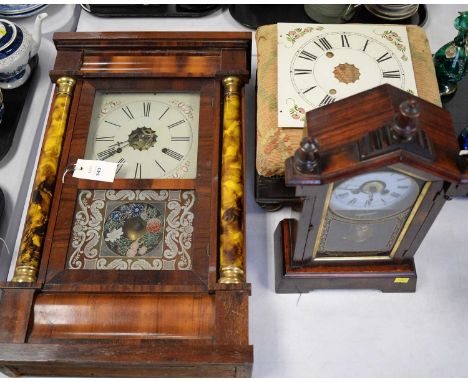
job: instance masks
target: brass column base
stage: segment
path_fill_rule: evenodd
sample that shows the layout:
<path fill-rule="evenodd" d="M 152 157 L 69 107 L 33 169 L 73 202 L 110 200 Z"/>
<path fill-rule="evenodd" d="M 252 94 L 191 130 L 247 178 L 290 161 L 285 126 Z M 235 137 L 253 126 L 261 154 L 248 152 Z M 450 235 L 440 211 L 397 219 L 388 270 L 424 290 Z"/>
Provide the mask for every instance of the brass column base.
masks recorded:
<path fill-rule="evenodd" d="M 228 266 L 224 267 L 221 267 L 220 272 L 220 277 L 218 281 L 220 283 L 242 283 L 245 281 L 244 276 L 244 272 L 240 267 L 234 266 Z"/>
<path fill-rule="evenodd" d="M 12 279 L 13 282 L 35 282 L 36 280 L 36 273 L 37 269 L 35 267 L 29 266 L 17 266 L 15 269 L 15 274 L 13 278 Z"/>

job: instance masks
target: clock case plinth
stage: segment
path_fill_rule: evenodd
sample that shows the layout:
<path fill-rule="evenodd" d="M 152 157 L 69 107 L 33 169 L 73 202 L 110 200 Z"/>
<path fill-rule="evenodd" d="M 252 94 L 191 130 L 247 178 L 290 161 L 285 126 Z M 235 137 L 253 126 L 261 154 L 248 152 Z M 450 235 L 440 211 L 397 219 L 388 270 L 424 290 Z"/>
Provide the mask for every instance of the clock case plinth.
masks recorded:
<path fill-rule="evenodd" d="M 168 32 L 104 32 L 100 33 L 55 33 L 54 40 L 57 50 L 55 65 L 50 74 L 53 82 L 64 77 L 76 79 L 67 119 L 59 118 L 50 112 L 47 132 L 56 121 L 67 121 L 61 156 L 57 164 L 56 181 L 52 186 L 48 226 L 41 228 L 46 232 L 37 270 L 37 281 L 25 283 L 18 280 L 0 284 L 0 370 L 7 375 L 102 377 L 246 377 L 250 375 L 253 361 L 253 349 L 248 340 L 248 298 L 251 290 L 243 275 L 234 283 L 220 283 L 222 259 L 219 249 L 220 215 L 221 146 L 223 127 L 223 109 L 226 96 L 222 80 L 233 76 L 238 80 L 236 109 L 241 116 L 238 122 L 240 146 L 245 149 L 244 118 L 245 100 L 242 84 L 248 82 L 250 76 L 251 34 L 231 32 L 172 33 Z M 121 92 L 201 92 L 197 179 L 116 179 L 113 184 L 73 178 L 68 174 L 62 183 L 62 174 L 84 154 L 94 96 L 97 90 Z M 72 222 L 78 190 L 196 190 L 198 215 L 194 219 L 192 266 L 190 270 L 128 270 L 70 269 L 67 265 L 67 251 L 72 235 Z M 245 228 L 245 200 L 240 200 L 239 218 Z M 241 243 L 239 262 L 245 264 L 245 238 Z M 56 104 L 60 94 L 56 93 L 52 105 Z M 245 173 L 243 161 L 241 175 Z"/>
<path fill-rule="evenodd" d="M 299 220 L 287 219 L 281 221 L 275 232 L 275 284 L 277 293 L 300 293 L 320 289 L 378 289 L 384 292 L 415 292 L 417 276 L 413 256 L 447 198 L 447 189 L 460 182 L 461 171 L 457 166 L 457 145 L 450 115 L 447 111 L 389 85 L 383 85 L 370 90 L 307 113 L 307 136 L 316 139 L 319 144 L 319 165 L 315 171 L 304 173 L 297 168 L 294 155 L 286 160 L 285 184 L 295 191 L 295 197 L 301 201 L 298 207 L 301 213 Z M 390 256 L 384 259 L 362 259 L 339 261 L 318 261 L 312 255 L 326 211 L 327 193 L 331 184 L 362 174 L 383 169 L 391 169 L 424 180 L 425 185 L 409 217 L 407 226 L 402 229 Z M 415 139 L 408 143 L 394 142 L 384 139 L 380 132 L 392 125 L 399 113 L 401 103 L 415 100 L 420 111 Z M 362 156 L 363 141 L 372 142 L 367 148 L 366 156 Z"/>

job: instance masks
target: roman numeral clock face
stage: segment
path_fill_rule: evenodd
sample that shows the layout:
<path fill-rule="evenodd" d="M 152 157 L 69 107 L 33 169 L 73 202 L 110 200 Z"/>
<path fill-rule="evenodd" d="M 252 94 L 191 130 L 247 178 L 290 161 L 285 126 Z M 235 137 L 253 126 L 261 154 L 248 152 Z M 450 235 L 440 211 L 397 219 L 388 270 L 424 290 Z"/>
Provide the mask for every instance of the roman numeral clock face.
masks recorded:
<path fill-rule="evenodd" d="M 406 31 L 405 27 L 369 25 L 329 25 L 307 24 L 278 24 L 278 121 L 280 127 L 304 127 L 305 112 L 331 103 L 382 84 L 387 83 L 417 95 Z"/>
<path fill-rule="evenodd" d="M 93 114 L 88 137 L 85 158 L 118 163 L 116 178 L 152 179 L 157 178 L 185 178 L 192 179 L 196 177 L 198 137 L 199 110 L 200 98 L 199 94 L 175 93 L 97 93 L 94 105 Z"/>

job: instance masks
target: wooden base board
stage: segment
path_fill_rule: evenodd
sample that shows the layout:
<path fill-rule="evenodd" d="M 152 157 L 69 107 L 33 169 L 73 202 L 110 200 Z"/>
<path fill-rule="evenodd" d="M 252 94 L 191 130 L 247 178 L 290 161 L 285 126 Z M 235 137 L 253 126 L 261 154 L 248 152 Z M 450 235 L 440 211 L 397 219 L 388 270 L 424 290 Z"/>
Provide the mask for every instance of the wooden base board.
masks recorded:
<path fill-rule="evenodd" d="M 172 344 L 155 343 L 151 344 L 111 344 L 0 344 L 0 371 L 10 376 L 17 376 L 26 375 L 30 376 L 91 377 L 229 377 L 249 377 L 251 373 L 253 356 L 253 346 L 217 346 L 213 345 L 199 346 L 184 346 Z M 126 362 L 121 361 L 126 358 Z"/>
<path fill-rule="evenodd" d="M 67 293 L 50 291 L 40 291 L 35 285 L 15 286 L 13 282 L 0 287 L 0 371 L 7 375 L 87 377 L 250 377 L 253 361 L 253 347 L 248 344 L 248 318 L 247 307 L 250 284 L 235 285 L 217 284 L 217 289 L 206 293 L 140 293 L 106 292 Z"/>
<path fill-rule="evenodd" d="M 291 226 L 294 219 L 285 219 L 280 222 L 274 234 L 275 246 L 275 289 L 277 293 L 305 293 L 317 289 L 376 289 L 385 292 L 415 292 L 417 276 L 413 259 L 407 262 L 397 264 L 381 263 L 360 263 L 322 264 L 318 265 L 312 264 L 298 266 L 291 262 L 294 246 L 294 239 L 291 234 Z"/>

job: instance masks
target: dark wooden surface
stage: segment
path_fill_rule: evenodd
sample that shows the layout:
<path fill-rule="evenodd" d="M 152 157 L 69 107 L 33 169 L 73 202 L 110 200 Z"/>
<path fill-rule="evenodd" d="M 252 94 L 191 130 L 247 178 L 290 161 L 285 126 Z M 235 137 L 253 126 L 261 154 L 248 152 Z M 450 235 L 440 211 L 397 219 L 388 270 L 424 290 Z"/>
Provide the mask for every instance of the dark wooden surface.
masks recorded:
<path fill-rule="evenodd" d="M 181 346 L 177 343 L 148 342 L 136 344 L 97 343 L 75 344 L 60 343 L 56 344 L 3 344 L 0 348 L 0 362 L 9 373 L 16 375 L 48 376 L 52 374 L 59 376 L 101 377 L 244 377 L 249 375 L 251 371 L 251 360 L 253 356 L 252 346 L 220 345 Z"/>
<path fill-rule="evenodd" d="M 457 137 L 464 128 L 468 127 L 468 108 L 466 107 L 468 100 L 468 78 L 466 75 L 458 84 L 458 89 L 456 93 L 451 96 L 443 97 L 442 98 L 443 107 L 451 113 L 453 120 L 453 124 Z M 457 186 L 452 187 L 451 195 L 456 196 L 468 196 L 468 166 L 465 166 L 462 176 L 462 184 Z"/>
<path fill-rule="evenodd" d="M 0 310 L 0 365 L 7 374 L 21 375 L 94 376 L 196 376 L 241 377 L 250 376 L 253 360 L 253 351 L 248 338 L 248 308 L 249 284 L 218 284 L 218 205 L 222 99 L 221 79 L 228 74 L 237 75 L 247 82 L 250 75 L 251 33 L 169 33 L 143 32 L 136 33 L 58 33 L 53 38 L 59 52 L 50 78 L 54 80 L 62 76 L 73 76 L 77 81 L 70 112 L 58 173 L 62 175 L 66 168 L 84 155 L 94 97 L 97 90 L 160 91 L 200 91 L 201 99 L 197 177 L 193 180 L 177 179 L 151 180 L 118 179 L 111 185 L 67 177 L 56 184 L 37 285 L 8 283 L 0 285 L 3 296 Z M 194 189 L 196 194 L 192 257 L 193 265 L 191 271 L 122 271 L 68 270 L 65 265 L 71 233 L 76 197 L 79 189 Z M 242 91 L 242 111 L 246 107 Z"/>
<path fill-rule="evenodd" d="M 29 64 L 32 70 L 30 77 L 23 85 L 13 89 L 3 89 L 2 92 L 3 95 L 4 113 L 0 126 L 0 166 L 2 165 L 2 161 L 5 157 L 5 162 L 9 159 L 7 155 L 14 142 L 14 138 L 19 122 L 31 83 L 35 81 L 35 74 L 38 61 L 38 55 L 34 55 L 30 60 Z"/>

